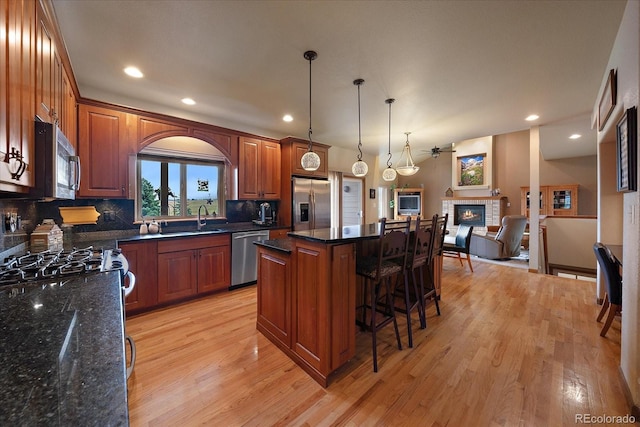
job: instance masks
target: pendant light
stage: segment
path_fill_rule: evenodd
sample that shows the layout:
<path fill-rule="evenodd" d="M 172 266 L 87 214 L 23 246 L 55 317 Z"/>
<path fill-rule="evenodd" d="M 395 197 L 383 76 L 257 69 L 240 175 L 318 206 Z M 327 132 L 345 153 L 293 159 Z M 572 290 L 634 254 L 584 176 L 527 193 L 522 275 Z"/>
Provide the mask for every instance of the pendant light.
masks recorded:
<path fill-rule="evenodd" d="M 362 159 L 361 127 L 360 104 L 360 86 L 364 83 L 364 79 L 357 79 L 353 81 L 353 84 L 357 86 L 358 92 L 358 130 L 359 134 L 358 141 L 358 150 L 357 161 L 353 164 L 352 169 L 353 174 L 357 177 L 361 177 L 366 175 L 368 171 L 368 165 Z"/>
<path fill-rule="evenodd" d="M 311 100 L 312 96 L 311 87 L 311 62 L 317 58 L 317 53 L 314 51 L 306 51 L 303 57 L 309 61 L 309 119 L 308 140 L 309 138 L 308 151 L 301 157 L 301 164 L 304 170 L 309 171 L 314 171 L 318 169 L 320 165 L 320 157 L 316 153 L 312 151 L 312 137 L 311 114 Z"/>
<path fill-rule="evenodd" d="M 409 142 L 409 136 L 412 132 L 405 132 L 406 138 L 406 142 L 400 157 L 396 166 L 396 170 L 398 174 L 405 176 L 409 176 L 413 175 L 419 171 L 419 167 L 415 166 L 413 159 L 412 159 Z"/>
<path fill-rule="evenodd" d="M 396 178 L 396 170 L 392 168 L 391 160 L 392 156 L 390 150 L 390 143 L 391 137 L 390 139 L 391 129 L 391 104 L 396 100 L 391 98 L 384 101 L 389 105 L 389 130 L 388 149 L 388 153 L 387 168 L 383 172 L 382 176 L 385 181 L 394 181 Z"/>

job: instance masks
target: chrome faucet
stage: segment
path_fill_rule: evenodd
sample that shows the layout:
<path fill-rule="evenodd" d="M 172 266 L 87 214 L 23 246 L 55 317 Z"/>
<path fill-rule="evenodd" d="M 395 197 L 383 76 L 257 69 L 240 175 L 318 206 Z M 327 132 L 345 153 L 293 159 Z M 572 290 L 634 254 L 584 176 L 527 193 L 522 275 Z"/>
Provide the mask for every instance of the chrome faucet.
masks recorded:
<path fill-rule="evenodd" d="M 201 231 L 202 227 L 206 225 L 206 218 L 209 214 L 207 208 L 204 204 L 199 206 L 198 210 L 197 221 L 197 231 Z M 204 208 L 205 212 L 205 217 L 203 221 L 201 219 L 201 209 Z"/>

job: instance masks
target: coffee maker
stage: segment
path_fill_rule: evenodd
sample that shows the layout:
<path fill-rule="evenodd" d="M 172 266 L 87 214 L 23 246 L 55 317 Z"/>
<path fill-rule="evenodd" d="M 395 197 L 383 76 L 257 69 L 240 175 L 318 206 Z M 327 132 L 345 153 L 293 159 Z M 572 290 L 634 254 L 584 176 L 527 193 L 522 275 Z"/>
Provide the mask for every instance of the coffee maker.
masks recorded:
<path fill-rule="evenodd" d="M 260 225 L 271 225 L 273 218 L 272 213 L 272 209 L 270 203 L 264 202 L 259 205 L 259 220 L 253 222 Z"/>

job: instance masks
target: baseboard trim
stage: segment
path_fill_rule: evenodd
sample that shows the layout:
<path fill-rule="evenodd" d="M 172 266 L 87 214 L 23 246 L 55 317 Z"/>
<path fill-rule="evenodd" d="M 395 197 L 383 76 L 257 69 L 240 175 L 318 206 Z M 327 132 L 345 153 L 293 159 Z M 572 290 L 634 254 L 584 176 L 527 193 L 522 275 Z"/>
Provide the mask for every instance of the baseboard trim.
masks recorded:
<path fill-rule="evenodd" d="M 596 277 L 597 271 L 598 270 L 594 269 L 573 266 L 554 264 L 549 263 L 549 270 L 551 275 L 558 275 L 555 273 L 560 272 L 585 276 L 590 277 Z"/>
<path fill-rule="evenodd" d="M 635 419 L 637 423 L 640 419 L 640 407 L 634 403 L 632 394 L 625 377 L 621 367 L 618 367 L 619 378 L 627 404 L 630 410 L 630 413 Z"/>

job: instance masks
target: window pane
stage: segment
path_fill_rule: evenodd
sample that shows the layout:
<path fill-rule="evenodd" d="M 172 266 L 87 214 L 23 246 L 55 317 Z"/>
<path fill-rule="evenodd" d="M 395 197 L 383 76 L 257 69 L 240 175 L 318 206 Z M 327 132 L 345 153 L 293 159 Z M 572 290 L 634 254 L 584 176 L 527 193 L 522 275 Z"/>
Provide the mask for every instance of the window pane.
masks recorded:
<path fill-rule="evenodd" d="M 173 216 L 182 216 L 180 190 L 180 163 L 168 163 L 168 173 L 167 182 L 168 186 L 167 190 L 166 201 L 167 208 L 165 214 L 163 209 L 164 215 Z"/>
<path fill-rule="evenodd" d="M 156 190 L 160 188 L 161 176 L 161 163 L 157 161 L 145 160 L 140 161 L 141 191 L 141 216 L 147 217 L 160 216 L 160 203 L 159 194 Z"/>
<path fill-rule="evenodd" d="M 210 214 L 220 213 L 218 191 L 220 167 L 211 165 L 201 165 L 187 164 L 187 181 L 186 185 L 187 205 L 187 211 L 186 215 L 196 215 L 200 205 L 205 204 Z"/>

